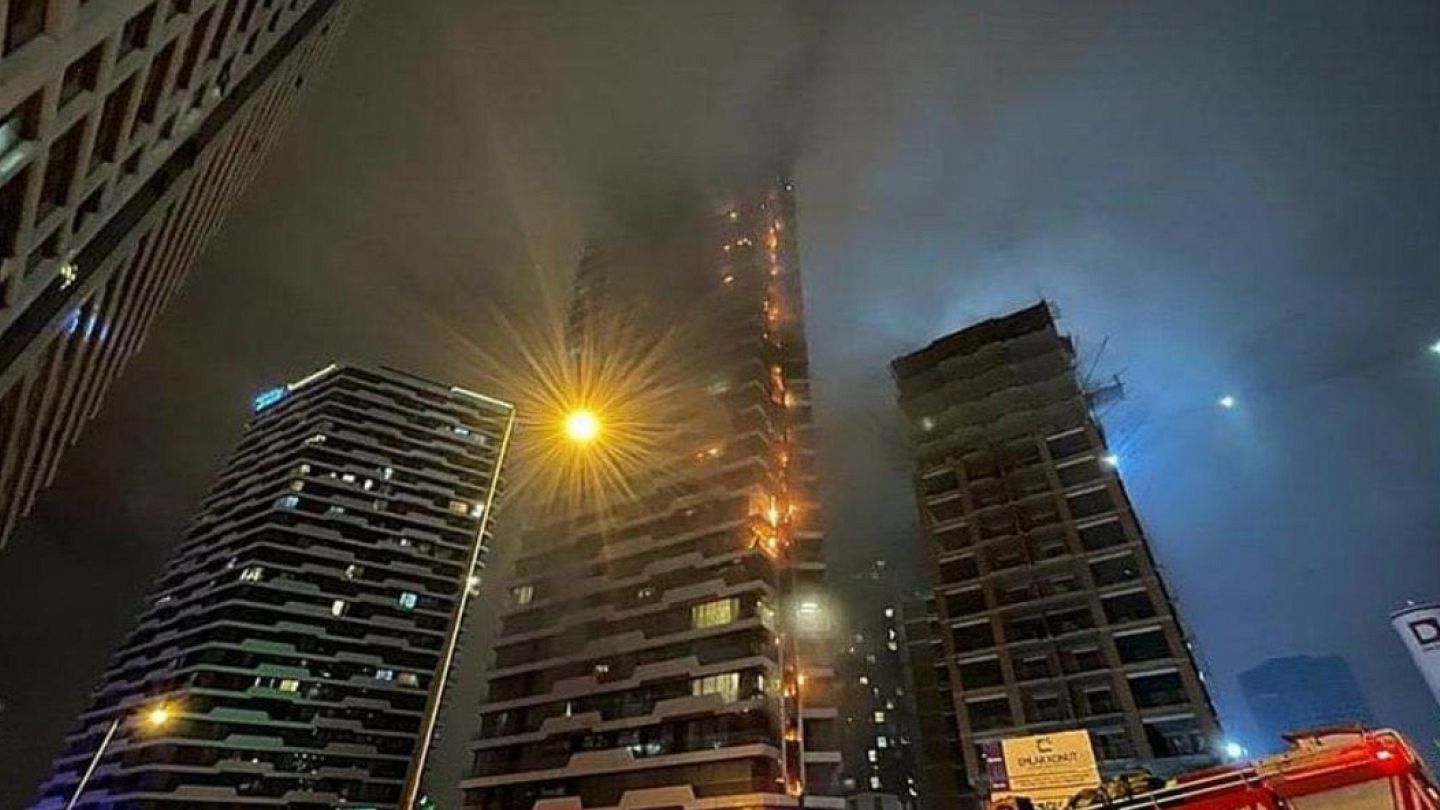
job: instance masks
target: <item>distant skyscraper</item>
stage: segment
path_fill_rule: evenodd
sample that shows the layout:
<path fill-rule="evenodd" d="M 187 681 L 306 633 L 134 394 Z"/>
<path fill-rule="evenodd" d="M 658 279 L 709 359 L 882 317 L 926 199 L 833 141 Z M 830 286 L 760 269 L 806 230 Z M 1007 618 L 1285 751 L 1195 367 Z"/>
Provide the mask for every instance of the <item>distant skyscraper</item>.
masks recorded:
<path fill-rule="evenodd" d="M 692 289 L 706 320 L 684 350 L 704 354 L 706 373 L 693 380 L 695 397 L 712 401 L 723 425 L 691 446 L 673 447 L 653 475 L 634 482 L 636 494 L 608 509 L 538 529 L 524 537 L 497 640 L 471 776 L 463 782 L 465 807 L 480 810 L 572 810 L 625 807 L 676 810 L 732 810 L 786 807 L 840 808 L 838 733 L 824 629 L 827 609 L 819 588 L 824 568 L 815 480 L 806 347 L 792 194 L 784 184 L 688 223 L 680 241 L 699 246 L 699 254 L 645 278 L 666 282 L 668 301 L 680 298 L 675 289 Z M 592 250 L 584 261 L 570 334 L 583 334 L 599 290 L 612 306 L 625 306 L 622 289 L 599 278 L 614 261 Z"/>
<path fill-rule="evenodd" d="M 956 707 L 950 683 L 950 667 L 947 662 L 938 615 L 933 596 L 906 600 L 902 608 L 908 654 L 908 667 L 916 719 L 914 744 L 911 752 L 920 793 L 920 807 L 924 810 L 978 810 L 980 800 L 971 789 L 965 769 L 965 758 L 960 746 L 960 734 Z"/>
<path fill-rule="evenodd" d="M 254 420 L 156 586 L 131 634 L 114 658 L 76 731 L 68 737 L 36 808 L 64 808 L 113 719 L 122 721 L 77 807 L 164 807 L 411 808 L 401 795 L 416 792 L 438 710 L 438 687 L 448 674 L 467 603 L 477 590 L 491 511 L 513 418 L 510 406 L 475 393 L 386 370 L 334 366 L 256 397 Z M 163 704 L 176 718 L 164 729 L 148 730 L 137 719 Z"/>
<path fill-rule="evenodd" d="M 1077 373 L 1071 342 L 1058 332 L 1047 304 L 1042 304 L 964 329 L 894 362 L 893 369 L 916 449 L 916 488 L 935 590 L 935 605 L 966 770 L 977 785 L 985 771 L 977 756 L 978 745 L 1008 737 L 1075 728 L 1088 729 L 1105 770 L 1112 772 L 1144 765 L 1160 773 L 1207 763 L 1219 742 L 1217 721 L 1180 624 L 1118 474 L 1117 465 Z"/>
<path fill-rule="evenodd" d="M 1262 738 L 1251 742 L 1274 753 L 1288 748 L 1282 739 L 1284 733 L 1358 722 L 1373 727 L 1375 721 L 1364 695 L 1348 663 L 1339 656 L 1294 656 L 1272 659 L 1239 675 L 1239 683 Z"/>
<path fill-rule="evenodd" d="M 350 10 L 351 0 L 7 0 L 5 7 L 0 75 L 0 546 L 55 473 L 59 457 L 97 410 L 106 390 L 179 284 L 293 110 L 301 87 L 326 59 Z"/>
<path fill-rule="evenodd" d="M 921 784 L 917 773 L 920 756 L 909 664 L 909 651 L 899 589 L 886 561 L 879 559 L 844 587 L 850 638 L 836 660 L 836 694 L 842 722 L 842 786 L 852 806 L 864 810 L 876 807 L 886 810 L 912 810 L 918 806 Z"/>

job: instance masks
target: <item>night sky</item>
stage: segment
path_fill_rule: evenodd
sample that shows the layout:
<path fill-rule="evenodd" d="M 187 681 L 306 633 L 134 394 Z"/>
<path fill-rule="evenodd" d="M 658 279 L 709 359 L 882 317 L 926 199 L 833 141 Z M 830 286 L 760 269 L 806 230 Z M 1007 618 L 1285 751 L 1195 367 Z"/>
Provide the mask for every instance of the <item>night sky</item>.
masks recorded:
<path fill-rule="evenodd" d="M 0 560 L 0 807 L 27 802 L 161 565 L 239 434 L 253 393 L 336 359 L 382 362 L 461 384 L 479 375 L 479 352 L 504 352 L 492 318 L 555 310 L 586 235 L 642 223 L 677 197 L 793 166 L 835 569 L 843 573 L 879 556 L 901 563 L 916 556 L 905 456 L 885 367 L 891 358 L 974 321 L 1049 297 L 1097 376 L 1121 374 L 1128 396 L 1104 414 L 1127 483 L 1196 643 L 1227 730 L 1244 742 L 1251 725 L 1234 677 L 1270 656 L 1338 653 L 1350 660 L 1379 718 L 1424 742 L 1440 736 L 1440 715 L 1386 619 L 1406 599 L 1440 599 L 1440 358 L 1425 351 L 1440 335 L 1440 11 L 1430 0 L 846 3 L 371 0 L 363 5 L 334 64 L 83 439 Z M 458 775 L 479 679 L 470 672 L 458 692 L 445 763 Z"/>

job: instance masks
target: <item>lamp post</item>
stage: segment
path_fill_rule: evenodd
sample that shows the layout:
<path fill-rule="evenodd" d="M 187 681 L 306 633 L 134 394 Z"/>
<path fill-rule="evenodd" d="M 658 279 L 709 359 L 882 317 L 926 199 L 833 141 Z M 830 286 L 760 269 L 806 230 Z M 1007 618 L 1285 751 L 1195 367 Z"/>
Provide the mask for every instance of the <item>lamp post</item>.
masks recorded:
<path fill-rule="evenodd" d="M 120 725 L 127 717 L 122 713 L 111 722 L 102 741 L 89 762 L 65 809 L 72 810 L 80 799 L 93 773 L 109 746 Z M 157 731 L 168 725 L 173 716 L 171 709 L 166 704 L 159 704 L 137 716 L 146 729 Z"/>

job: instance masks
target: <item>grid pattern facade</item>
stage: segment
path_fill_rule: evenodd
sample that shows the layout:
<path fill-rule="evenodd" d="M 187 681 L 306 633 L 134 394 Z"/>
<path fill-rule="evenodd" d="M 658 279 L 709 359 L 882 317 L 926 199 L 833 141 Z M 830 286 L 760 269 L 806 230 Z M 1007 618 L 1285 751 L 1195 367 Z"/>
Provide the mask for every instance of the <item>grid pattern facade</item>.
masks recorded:
<path fill-rule="evenodd" d="M 1104 771 L 1115 772 L 1144 766 L 1162 774 L 1212 761 L 1219 741 L 1217 721 L 1184 634 L 1074 366 L 1073 345 L 1059 333 L 1046 303 L 954 333 L 892 364 L 903 408 L 911 421 L 918 465 L 915 481 L 928 553 L 933 564 L 935 603 L 966 770 L 972 784 L 984 786 L 981 745 L 1008 737 L 1074 728 L 1088 728 Z"/>
<path fill-rule="evenodd" d="M 693 350 L 714 351 L 702 385 L 726 423 L 711 440 L 685 450 L 673 479 L 604 514 L 533 532 L 527 537 L 509 587 L 470 777 L 463 782 L 466 808 L 489 810 L 595 810 L 599 808 L 714 810 L 844 806 L 839 796 L 839 735 L 819 586 L 824 569 L 815 482 L 808 378 L 793 200 L 786 183 L 698 222 L 702 295 L 716 331 Z M 591 256 L 581 280 L 588 290 L 609 289 L 593 276 L 602 263 Z"/>
<path fill-rule="evenodd" d="M 918 740 L 906 625 L 899 604 L 899 590 L 894 585 L 885 561 L 876 561 L 865 571 L 854 576 L 847 591 L 847 614 L 852 617 L 849 644 L 836 660 L 838 706 L 843 717 L 843 758 L 842 785 L 853 807 L 884 806 L 885 810 L 916 810 L 921 785 L 916 772 Z"/>
<path fill-rule="evenodd" d="M 395 372 L 333 366 L 300 382 L 260 395 L 257 414 L 149 598 L 136 626 L 112 661 L 90 707 L 68 739 L 36 808 L 63 808 L 112 720 L 123 721 L 77 807 L 140 808 L 266 807 L 328 808 L 348 803 L 375 808 L 411 807 L 401 790 L 413 792 L 439 704 L 436 689 L 448 673 L 466 603 L 476 590 L 512 412 L 504 403 Z M 156 704 L 171 707 L 178 719 L 153 732 L 130 720 Z"/>
<path fill-rule="evenodd" d="M 350 0 L 0 0 L 4 13 L 0 82 L 0 545 L 53 476 L 62 450 L 76 439 L 125 361 L 132 355 L 278 134 L 309 77 L 325 61 L 350 10 Z"/>

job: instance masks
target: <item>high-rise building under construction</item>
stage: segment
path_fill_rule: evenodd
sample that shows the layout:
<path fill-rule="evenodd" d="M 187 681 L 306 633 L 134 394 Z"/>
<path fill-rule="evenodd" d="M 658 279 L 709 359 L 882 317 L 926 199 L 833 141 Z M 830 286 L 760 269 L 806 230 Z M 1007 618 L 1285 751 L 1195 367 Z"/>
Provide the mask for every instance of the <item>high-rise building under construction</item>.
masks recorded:
<path fill-rule="evenodd" d="M 353 4 L 348 0 L 0 0 L 0 302 L 0 546 L 55 473 L 62 451 L 75 441 L 125 362 L 137 351 L 159 311 L 164 307 L 289 118 L 306 83 L 327 59 Z"/>
<path fill-rule="evenodd" d="M 916 450 L 915 487 L 934 591 L 935 629 L 958 730 L 960 755 L 973 787 L 984 787 L 982 748 L 1003 738 L 1077 728 L 1088 729 L 1103 770 L 1112 773 L 1144 766 L 1160 774 L 1211 762 L 1220 747 L 1217 720 L 1181 624 L 1119 475 L 1120 460 L 1111 451 L 1076 366 L 1072 342 L 1058 331 L 1048 303 L 962 329 L 892 363 Z"/>
<path fill-rule="evenodd" d="M 615 504 L 526 533 L 508 589 L 471 776 L 463 782 L 466 807 L 476 810 L 595 810 L 599 808 L 739 810 L 745 808 L 839 807 L 839 740 L 831 689 L 827 605 L 822 592 L 821 528 L 816 498 L 808 374 L 793 197 L 784 182 L 710 211 L 680 227 L 692 260 L 668 265 L 656 282 L 673 295 L 680 287 L 694 287 L 707 325 L 684 348 L 708 358 L 692 383 L 719 415 L 716 428 L 686 447 L 669 448 L 668 459 Z M 623 259 L 623 247 L 588 252 L 569 332 L 584 334 L 584 320 L 605 307 L 624 306 L 624 291 L 598 277 Z"/>

